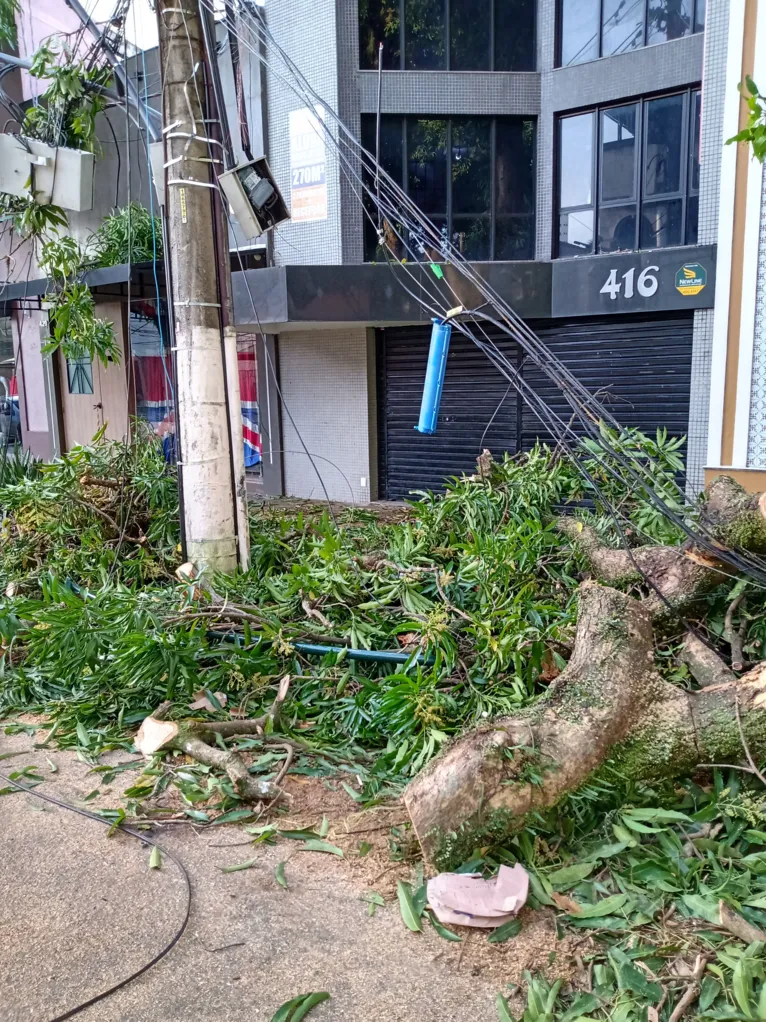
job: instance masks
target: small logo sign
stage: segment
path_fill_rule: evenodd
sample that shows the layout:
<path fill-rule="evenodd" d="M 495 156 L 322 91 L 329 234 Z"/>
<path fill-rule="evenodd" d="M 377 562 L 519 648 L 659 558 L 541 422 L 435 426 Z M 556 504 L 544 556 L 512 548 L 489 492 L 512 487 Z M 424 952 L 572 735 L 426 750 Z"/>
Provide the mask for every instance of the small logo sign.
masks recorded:
<path fill-rule="evenodd" d="M 689 296 L 696 295 L 702 291 L 706 285 L 707 281 L 707 271 L 700 263 L 689 263 L 684 265 L 676 272 L 675 283 L 675 287 L 681 294 Z"/>

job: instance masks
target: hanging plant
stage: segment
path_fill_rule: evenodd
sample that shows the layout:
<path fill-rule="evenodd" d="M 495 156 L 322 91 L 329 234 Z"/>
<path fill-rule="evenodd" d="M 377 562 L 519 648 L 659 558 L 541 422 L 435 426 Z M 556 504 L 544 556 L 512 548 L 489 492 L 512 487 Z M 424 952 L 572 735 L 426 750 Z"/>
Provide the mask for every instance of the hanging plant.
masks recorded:
<path fill-rule="evenodd" d="M 82 62 L 75 60 L 65 45 L 59 52 L 49 43 L 44 43 L 34 54 L 30 71 L 31 76 L 49 83 L 45 91 L 27 112 L 22 128 L 23 134 L 53 146 L 63 146 L 89 152 L 97 152 L 96 116 L 106 108 L 107 99 L 97 88 L 110 84 L 112 73 L 110 66 L 88 67 Z"/>
<path fill-rule="evenodd" d="M 81 278 L 85 262 L 85 255 L 79 244 L 70 236 L 43 242 L 39 265 L 48 278 L 51 289 L 46 296 L 50 306 L 51 338 L 43 350 L 46 355 L 59 349 L 68 360 L 88 358 L 92 361 L 99 359 L 105 367 L 110 362 L 119 364 L 120 354 L 111 323 L 96 316 L 95 302 L 91 291 Z"/>
<path fill-rule="evenodd" d="M 93 266 L 102 267 L 129 263 L 148 262 L 156 258 L 162 258 L 162 229 L 159 217 L 152 217 L 149 211 L 138 203 L 133 202 L 116 210 L 105 218 L 89 240 L 90 260 Z"/>

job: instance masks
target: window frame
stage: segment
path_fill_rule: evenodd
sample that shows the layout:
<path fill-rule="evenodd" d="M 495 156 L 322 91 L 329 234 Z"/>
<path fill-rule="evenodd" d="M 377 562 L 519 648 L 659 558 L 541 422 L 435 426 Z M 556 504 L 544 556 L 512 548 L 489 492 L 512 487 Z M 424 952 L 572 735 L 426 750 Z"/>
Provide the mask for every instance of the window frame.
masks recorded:
<path fill-rule="evenodd" d="M 533 0 L 533 24 L 531 46 L 531 67 L 523 71 L 500 69 L 496 68 L 496 5 L 504 0 L 484 0 L 489 6 L 489 64 L 488 68 L 452 69 L 451 44 L 451 0 L 441 0 L 444 13 L 444 40 L 445 66 L 441 68 L 411 68 L 406 66 L 405 25 L 406 0 L 398 0 L 399 18 L 399 67 L 386 69 L 422 73 L 437 73 L 441 72 L 468 73 L 496 72 L 505 73 L 536 73 L 538 69 L 538 12 L 539 0 Z M 357 34 L 359 35 L 361 25 L 357 5 Z M 360 70 L 375 71 L 375 68 L 360 68 Z"/>
<path fill-rule="evenodd" d="M 604 0 L 590 0 L 598 9 L 598 51 L 597 56 L 586 60 L 566 64 L 562 63 L 563 43 L 563 17 L 565 0 L 557 0 L 555 35 L 555 69 L 579 66 L 605 57 L 618 56 L 622 54 L 604 54 L 603 45 L 604 27 L 603 23 L 604 11 Z M 677 38 L 686 38 L 704 31 L 706 12 L 706 0 L 691 0 L 692 5 L 691 26 L 691 31 L 685 35 Z M 650 0 L 643 0 L 643 24 L 641 44 L 626 52 L 630 52 L 650 46 L 661 45 L 661 43 L 648 43 L 648 15 Z M 699 11 L 703 13 L 701 27 L 697 28 Z M 402 5 L 405 0 L 399 0 Z M 664 40 L 668 42 L 676 40 Z"/>
<path fill-rule="evenodd" d="M 580 258 L 580 256 L 561 255 L 560 227 L 562 214 L 593 211 L 593 251 L 582 255 L 609 255 L 601 249 L 600 226 L 601 210 L 634 204 L 636 210 L 633 248 L 619 251 L 653 251 L 640 248 L 640 232 L 644 205 L 680 200 L 682 204 L 680 240 L 678 245 L 657 247 L 681 247 L 687 245 L 689 199 L 699 198 L 699 181 L 696 188 L 692 186 L 692 157 L 695 132 L 692 116 L 697 96 L 701 94 L 701 85 L 695 84 L 685 88 L 612 102 L 581 110 L 567 112 L 556 116 L 554 166 L 553 258 Z M 654 101 L 681 95 L 683 99 L 680 165 L 680 188 L 674 192 L 646 195 L 645 155 L 648 123 L 646 106 Z M 623 199 L 601 200 L 602 171 L 602 116 L 607 110 L 636 105 L 636 151 L 634 155 L 634 198 L 630 200 Z M 591 203 L 564 207 L 560 205 L 561 189 L 561 125 L 566 119 L 589 114 L 593 116 L 592 132 Z"/>
<path fill-rule="evenodd" d="M 489 253 L 485 259 L 468 259 L 473 262 L 518 261 L 534 261 L 537 230 L 537 118 L 513 115 L 482 116 L 474 118 L 465 115 L 383 114 L 384 118 L 399 120 L 401 129 L 401 178 L 403 191 L 410 197 L 408 174 L 409 165 L 408 140 L 408 122 L 413 121 L 429 120 L 446 122 L 446 185 L 445 200 L 446 208 L 444 216 L 449 239 L 453 237 L 455 216 L 452 207 L 452 148 L 454 120 L 481 121 L 489 122 L 489 213 L 457 213 L 457 219 L 465 221 L 485 219 L 489 221 Z M 532 122 L 533 127 L 531 175 L 534 187 L 533 206 L 531 214 L 507 213 L 498 214 L 496 190 L 497 182 L 497 121 Z M 509 222 L 526 218 L 532 220 L 531 254 L 524 260 L 498 260 L 494 255 L 497 245 L 497 221 Z M 364 261 L 367 262 L 366 238 L 363 238 Z M 441 213 L 427 214 L 431 220 L 442 217 Z M 375 114 L 363 114 L 362 117 L 375 118 Z M 366 228 L 367 216 L 363 213 L 363 220 Z"/>

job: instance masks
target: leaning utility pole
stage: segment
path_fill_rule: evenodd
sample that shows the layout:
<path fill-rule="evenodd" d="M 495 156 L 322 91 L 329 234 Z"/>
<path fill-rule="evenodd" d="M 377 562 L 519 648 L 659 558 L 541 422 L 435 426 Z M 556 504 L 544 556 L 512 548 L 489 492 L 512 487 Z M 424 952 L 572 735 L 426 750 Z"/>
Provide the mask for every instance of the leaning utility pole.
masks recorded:
<path fill-rule="evenodd" d="M 221 301 L 218 283 L 212 188 L 216 187 L 212 176 L 203 66 L 203 34 L 198 0 L 157 0 L 157 10 L 163 93 L 163 122 L 166 205 L 169 245 L 164 257 L 170 260 L 177 374 L 176 415 L 180 446 L 179 474 L 188 559 L 211 571 L 233 572 L 237 566 L 237 516 L 221 322 Z"/>

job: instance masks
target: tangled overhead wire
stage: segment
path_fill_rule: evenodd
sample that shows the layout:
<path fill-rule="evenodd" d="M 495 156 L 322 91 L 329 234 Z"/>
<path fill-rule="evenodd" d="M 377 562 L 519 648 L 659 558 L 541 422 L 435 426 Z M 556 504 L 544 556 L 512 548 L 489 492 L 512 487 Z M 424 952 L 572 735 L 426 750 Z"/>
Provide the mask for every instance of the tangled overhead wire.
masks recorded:
<path fill-rule="evenodd" d="M 478 346 L 518 393 L 547 432 L 551 433 L 582 474 L 590 490 L 611 517 L 622 543 L 629 548 L 623 522 L 635 528 L 607 496 L 584 461 L 597 464 L 600 474 L 628 490 L 639 488 L 656 510 L 683 533 L 692 546 L 759 583 L 766 586 L 766 562 L 756 554 L 723 546 L 694 511 L 677 479 L 658 490 L 651 463 L 626 456 L 619 444 L 620 424 L 608 408 L 565 366 L 432 221 L 425 215 L 369 151 L 365 149 L 332 108 L 309 83 L 306 76 L 276 40 L 260 8 L 249 0 L 242 0 L 238 5 L 228 5 L 223 19 L 231 36 L 306 106 L 323 110 L 325 117 L 315 118 L 315 126 L 334 153 L 342 174 L 377 233 L 380 244 L 400 286 L 431 316 L 444 319 L 448 308 L 459 306 L 464 310 L 452 319 L 455 328 Z M 514 341 L 522 349 L 523 357 L 555 385 L 572 411 L 567 422 L 551 408 L 500 348 L 487 327 Z M 436 263 L 448 263 L 438 277 L 414 270 L 411 264 Z M 201 0 L 201 7 L 218 15 L 211 0 Z"/>

